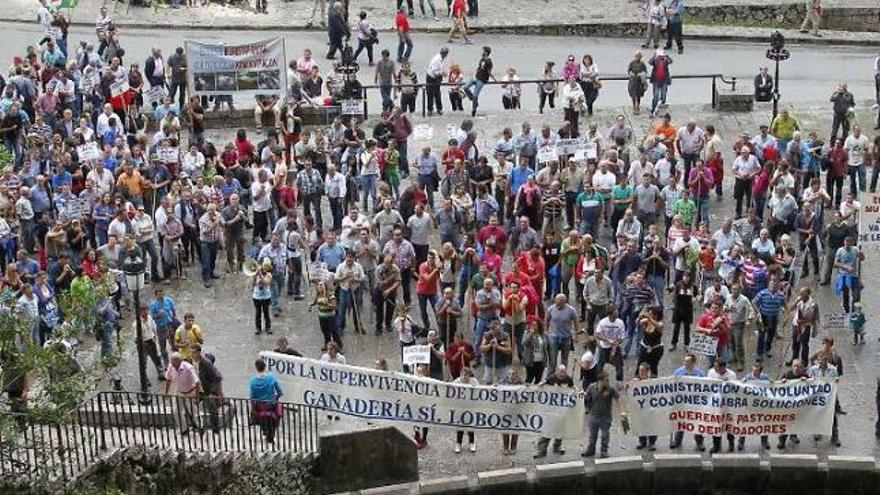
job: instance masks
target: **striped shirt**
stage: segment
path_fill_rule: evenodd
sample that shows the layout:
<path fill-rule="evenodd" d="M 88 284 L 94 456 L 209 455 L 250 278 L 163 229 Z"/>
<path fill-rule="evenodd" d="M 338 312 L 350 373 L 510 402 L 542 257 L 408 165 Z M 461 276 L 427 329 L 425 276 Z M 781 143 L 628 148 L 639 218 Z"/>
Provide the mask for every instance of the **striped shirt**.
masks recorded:
<path fill-rule="evenodd" d="M 654 290 L 649 285 L 645 284 L 641 286 L 634 285 L 626 288 L 624 291 L 623 297 L 634 306 L 644 306 L 653 302 L 655 298 Z"/>
<path fill-rule="evenodd" d="M 763 285 L 766 278 L 766 264 L 760 260 L 756 263 L 752 263 L 750 259 L 746 259 L 741 266 L 741 270 L 743 274 L 745 285 L 750 288 L 755 288 L 758 284 Z"/>
<path fill-rule="evenodd" d="M 775 316 L 780 314 L 785 304 L 785 295 L 783 291 L 772 292 L 768 289 L 762 289 L 755 297 L 755 301 L 761 314 L 768 316 Z"/>

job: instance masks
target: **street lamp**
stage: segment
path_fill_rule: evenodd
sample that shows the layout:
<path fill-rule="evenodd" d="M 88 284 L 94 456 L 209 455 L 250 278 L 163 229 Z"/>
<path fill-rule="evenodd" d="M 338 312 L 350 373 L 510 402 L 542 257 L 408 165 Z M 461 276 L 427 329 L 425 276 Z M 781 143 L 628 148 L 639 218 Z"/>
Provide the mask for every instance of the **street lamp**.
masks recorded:
<path fill-rule="evenodd" d="M 138 250 L 135 249 L 127 252 L 122 264 L 122 270 L 124 274 L 128 288 L 133 294 L 135 310 L 136 335 L 140 392 L 138 400 L 143 406 L 151 402 L 146 374 L 146 358 L 143 351 L 143 332 L 140 314 L 140 291 L 144 289 L 144 276 L 146 269 L 146 263 Z"/>
<path fill-rule="evenodd" d="M 790 52 L 785 49 L 785 38 L 778 30 L 770 36 L 770 49 L 767 50 L 766 57 L 775 62 L 774 88 L 773 97 L 773 118 L 777 117 L 778 109 L 778 102 L 780 98 L 779 87 L 779 62 L 790 58 Z"/>

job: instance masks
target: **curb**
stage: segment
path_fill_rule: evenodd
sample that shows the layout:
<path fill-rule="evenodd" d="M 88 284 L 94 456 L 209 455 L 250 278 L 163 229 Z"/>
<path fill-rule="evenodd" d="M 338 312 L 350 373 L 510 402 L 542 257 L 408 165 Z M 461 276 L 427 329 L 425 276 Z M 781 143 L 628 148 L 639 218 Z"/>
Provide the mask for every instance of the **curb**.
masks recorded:
<path fill-rule="evenodd" d="M 549 25 L 498 25 L 478 26 L 470 28 L 471 33 L 498 34 L 516 34 L 530 36 L 577 36 L 579 31 L 592 31 L 609 28 L 600 36 L 610 38 L 632 38 L 623 31 L 634 31 L 643 29 L 643 23 L 608 23 L 553 24 Z M 251 31 L 324 32 L 324 28 L 316 27 L 309 28 L 302 25 L 255 25 L 251 24 L 231 25 L 179 24 L 137 21 L 117 21 L 115 25 L 124 28 L 151 30 L 236 31 Z M 691 25 L 685 38 L 711 41 L 746 42 L 767 41 L 774 28 L 756 28 L 767 32 L 742 34 L 726 34 L 722 32 L 725 26 Z M 807 35 L 803 36 L 789 36 L 788 41 L 795 44 L 825 46 L 831 45 L 842 46 L 877 46 L 880 42 L 880 33 L 847 32 L 847 33 L 877 35 L 877 39 L 860 39 L 826 36 L 819 38 Z M 411 32 L 432 34 L 447 33 L 448 28 L 434 28 L 414 27 Z M 0 23 L 35 25 L 31 19 L 9 18 L 0 18 Z M 94 24 L 90 22 L 73 21 L 72 26 L 92 28 Z M 719 29 L 717 33 L 701 33 L 700 28 Z M 390 28 L 380 28 L 379 32 L 388 33 L 395 32 Z"/>

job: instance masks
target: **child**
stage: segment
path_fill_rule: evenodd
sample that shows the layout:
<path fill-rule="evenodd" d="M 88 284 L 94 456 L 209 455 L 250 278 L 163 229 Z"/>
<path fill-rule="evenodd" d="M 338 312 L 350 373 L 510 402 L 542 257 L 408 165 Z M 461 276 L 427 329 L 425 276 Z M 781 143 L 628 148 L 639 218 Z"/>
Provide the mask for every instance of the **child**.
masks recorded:
<path fill-rule="evenodd" d="M 697 211 L 697 206 L 693 199 L 690 198 L 690 191 L 687 189 L 683 189 L 678 200 L 674 203 L 673 209 L 674 215 L 680 216 L 682 221 L 687 228 L 692 229 L 694 226 L 694 222 Z"/>
<path fill-rule="evenodd" d="M 643 240 L 643 256 L 646 258 L 650 256 L 653 251 L 653 246 L 655 242 L 663 242 L 660 236 L 658 233 L 656 224 L 650 224 L 648 227 L 648 232 L 645 236 Z"/>
<path fill-rule="evenodd" d="M 850 328 L 853 333 L 853 345 L 865 345 L 864 334 L 864 328 L 866 321 L 866 319 L 860 303 L 853 303 L 852 311 L 849 316 L 849 320 Z"/>
<path fill-rule="evenodd" d="M 717 241 L 714 239 L 710 239 L 708 245 L 702 248 L 698 260 L 700 268 L 700 272 L 701 276 L 700 281 L 700 289 L 703 290 L 712 282 L 717 275 L 715 268 L 715 264 L 717 256 Z"/>

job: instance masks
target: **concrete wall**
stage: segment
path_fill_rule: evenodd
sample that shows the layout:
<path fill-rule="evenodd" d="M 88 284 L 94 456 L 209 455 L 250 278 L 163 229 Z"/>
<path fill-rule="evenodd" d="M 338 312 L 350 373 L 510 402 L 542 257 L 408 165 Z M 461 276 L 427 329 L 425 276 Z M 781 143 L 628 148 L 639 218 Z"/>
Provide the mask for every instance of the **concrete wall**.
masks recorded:
<path fill-rule="evenodd" d="M 705 459 L 698 455 L 672 455 L 660 454 L 649 460 L 637 457 L 603 459 L 592 462 L 570 462 L 537 466 L 533 471 L 522 468 L 480 473 L 475 477 L 464 476 L 394 485 L 347 493 L 351 495 L 411 495 L 432 494 L 437 495 L 468 494 L 491 495 L 642 495 L 684 493 L 691 495 L 807 495 L 820 494 L 875 495 L 880 485 L 880 468 L 874 458 L 840 457 L 833 456 L 822 461 L 814 455 L 772 455 L 763 459 L 756 454 L 720 455 Z"/>
<path fill-rule="evenodd" d="M 417 449 L 412 439 L 393 426 L 372 429 L 323 435 L 320 440 L 320 451 L 316 472 L 316 493 L 330 493 L 417 481 L 419 478 Z"/>

